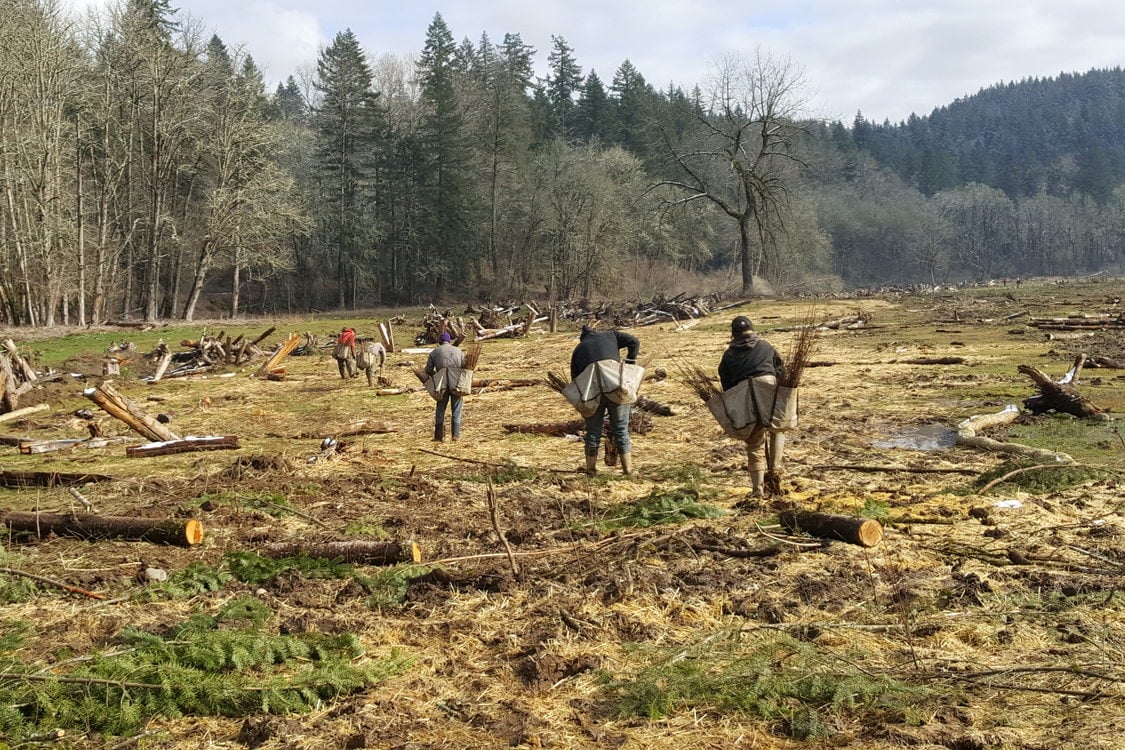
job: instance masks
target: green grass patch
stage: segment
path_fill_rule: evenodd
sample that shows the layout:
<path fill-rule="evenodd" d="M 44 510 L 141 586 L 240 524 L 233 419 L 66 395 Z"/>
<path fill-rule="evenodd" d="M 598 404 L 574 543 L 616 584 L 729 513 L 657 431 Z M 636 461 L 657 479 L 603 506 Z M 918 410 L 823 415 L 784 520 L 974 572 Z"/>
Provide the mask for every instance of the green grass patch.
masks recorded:
<path fill-rule="evenodd" d="M 603 519 L 597 524 L 599 528 L 609 531 L 623 528 L 648 527 L 655 525 L 683 523 L 694 519 L 711 518 L 723 515 L 725 511 L 715 506 L 701 501 L 701 490 L 690 487 L 683 487 L 667 490 L 656 489 L 649 495 L 630 506 L 614 509 L 618 515 Z"/>
<path fill-rule="evenodd" d="M 0 625 L 0 731 L 0 736 L 18 740 L 57 729 L 113 735 L 133 735 L 152 717 L 217 716 L 237 717 L 263 713 L 283 714 L 307 711 L 333 698 L 369 687 L 408 668 L 410 661 L 395 653 L 386 659 L 358 663 L 364 652 L 355 634 L 328 636 L 320 634 L 278 635 L 266 628 L 274 613 L 258 600 L 244 598 L 228 603 L 214 616 L 199 613 L 159 634 L 128 626 L 120 632 L 112 650 L 63 665 L 24 661 L 16 657 L 27 629 L 14 622 Z"/>
<path fill-rule="evenodd" d="M 930 693 L 894 680 L 866 672 L 821 653 L 815 645 L 784 636 L 751 644 L 733 638 L 724 644 L 708 639 L 696 646 L 676 650 L 660 649 L 640 653 L 647 663 L 634 674 L 623 679 L 606 679 L 605 688 L 620 715 L 657 719 L 698 711 L 710 711 L 725 715 L 749 716 L 771 722 L 779 733 L 800 740 L 823 740 L 834 735 L 834 724 L 859 720 L 870 726 L 902 721 L 903 717 L 916 715 L 916 707 Z"/>
<path fill-rule="evenodd" d="M 1026 418 L 1019 423 L 1009 426 L 1005 432 L 1008 440 L 1036 448 L 1067 453 L 1077 461 L 1102 465 L 1109 467 L 1121 465 L 1125 451 L 1115 423 L 1081 419 L 1066 415 L 1043 415 Z"/>
<path fill-rule="evenodd" d="M 996 485 L 990 492 L 1010 493 L 1016 489 L 1033 494 L 1046 494 L 1085 484 L 1089 482 L 1120 477 L 1120 472 L 1084 465 L 1065 464 L 1043 465 L 1018 461 L 1008 461 L 983 473 L 973 482 L 972 489 L 974 493 L 993 481 L 1016 471 L 1020 472 Z"/>
<path fill-rule="evenodd" d="M 365 516 L 351 522 L 345 527 L 344 534 L 348 536 L 359 537 L 370 539 L 390 540 L 391 536 L 381 524 L 369 517 Z"/>

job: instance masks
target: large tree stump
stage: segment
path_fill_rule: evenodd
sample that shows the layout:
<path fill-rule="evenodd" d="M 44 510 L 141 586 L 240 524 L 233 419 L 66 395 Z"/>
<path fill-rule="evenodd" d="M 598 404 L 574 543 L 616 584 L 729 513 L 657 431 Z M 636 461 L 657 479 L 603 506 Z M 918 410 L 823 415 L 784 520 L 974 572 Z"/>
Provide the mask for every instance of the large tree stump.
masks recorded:
<path fill-rule="evenodd" d="M 30 533 L 41 539 L 52 534 L 91 540 L 104 539 L 119 539 L 180 546 L 190 546 L 199 544 L 203 537 L 202 524 L 197 520 L 169 520 L 148 518 L 104 516 L 89 514 L 57 514 L 13 511 L 0 515 L 0 525 L 6 525 L 14 532 Z"/>
<path fill-rule="evenodd" d="M 267 545 L 262 551 L 265 556 L 275 558 L 291 557 L 303 554 L 308 557 L 341 560 L 345 562 L 372 565 L 390 565 L 404 563 L 421 563 L 421 554 L 419 546 L 412 541 L 404 542 L 381 542 L 358 540 L 314 543 L 276 543 Z"/>
<path fill-rule="evenodd" d="M 1034 414 L 1043 414 L 1051 411 L 1070 414 L 1083 418 L 1097 418 L 1104 411 L 1091 403 L 1068 382 L 1056 381 L 1041 371 L 1028 365 L 1019 365 L 1018 371 L 1032 379 L 1040 393 L 1024 400 L 1024 406 Z M 1081 356 L 1071 371 L 1069 378 L 1071 382 L 1075 381 L 1085 359 Z"/>
<path fill-rule="evenodd" d="M 819 538 L 842 541 L 865 547 L 873 547 L 881 541 L 883 534 L 882 525 L 876 520 L 848 516 L 814 512 L 788 511 L 780 514 L 780 522 L 783 528 L 791 532 L 802 531 Z"/>

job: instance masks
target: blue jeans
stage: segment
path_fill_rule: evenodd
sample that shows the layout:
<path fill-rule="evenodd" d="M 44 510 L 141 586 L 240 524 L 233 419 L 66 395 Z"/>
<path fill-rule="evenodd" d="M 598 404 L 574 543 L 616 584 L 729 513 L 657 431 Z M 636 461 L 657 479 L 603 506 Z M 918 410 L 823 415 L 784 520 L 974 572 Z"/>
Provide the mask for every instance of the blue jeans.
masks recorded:
<path fill-rule="evenodd" d="M 435 416 L 434 440 L 441 441 L 444 436 L 444 421 L 447 405 L 451 406 L 451 434 L 453 438 L 459 438 L 461 425 L 462 403 L 462 397 L 446 391 L 437 402 Z"/>
<path fill-rule="evenodd" d="M 631 410 L 631 404 L 618 404 L 603 396 L 595 413 L 591 416 L 585 419 L 586 434 L 584 443 L 586 455 L 596 455 L 600 444 L 604 419 L 608 412 L 612 437 L 618 453 L 631 453 L 631 442 L 629 434 L 629 425 Z"/>

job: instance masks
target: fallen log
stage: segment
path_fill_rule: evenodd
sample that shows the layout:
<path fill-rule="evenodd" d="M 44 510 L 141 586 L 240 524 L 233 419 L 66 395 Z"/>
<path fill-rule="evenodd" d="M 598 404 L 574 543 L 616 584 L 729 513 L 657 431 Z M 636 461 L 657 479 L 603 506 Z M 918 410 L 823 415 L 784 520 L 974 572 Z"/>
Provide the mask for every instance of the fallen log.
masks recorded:
<path fill-rule="evenodd" d="M 899 360 L 897 361 L 902 364 L 921 365 L 941 365 L 964 364 L 966 360 L 962 357 L 950 356 L 948 357 L 942 357 L 927 358 L 925 357 Z"/>
<path fill-rule="evenodd" d="M 662 416 L 674 416 L 674 412 L 669 406 L 643 396 L 639 396 L 634 403 L 635 408 L 654 414 Z"/>
<path fill-rule="evenodd" d="M 1125 369 L 1125 360 L 1117 360 L 1105 357 L 1097 356 L 1091 356 L 1086 360 L 1086 364 L 1095 368 L 1118 369 Z"/>
<path fill-rule="evenodd" d="M 876 520 L 833 514 L 799 511 L 787 511 L 780 514 L 779 519 L 783 528 L 790 532 L 803 531 L 818 538 L 842 541 L 864 547 L 874 547 L 883 539 L 883 526 Z"/>
<path fill-rule="evenodd" d="M 398 427 L 385 422 L 366 420 L 335 429 L 322 428 L 317 430 L 304 432 L 292 435 L 292 439 L 330 438 L 336 438 L 372 434 L 382 434 L 398 432 Z"/>
<path fill-rule="evenodd" d="M 126 457 L 143 457 L 215 450 L 240 449 L 237 436 L 190 436 L 185 438 L 171 441 L 153 442 L 138 446 L 131 446 L 126 448 Z"/>
<path fill-rule="evenodd" d="M 1043 414 L 1051 411 L 1070 414 L 1083 418 L 1097 418 L 1103 413 L 1102 409 L 1094 405 L 1067 382 L 1054 380 L 1041 371 L 1028 365 L 1019 365 L 1016 370 L 1032 379 L 1040 393 L 1024 400 L 1025 407 L 1034 414 Z M 1069 380 L 1075 380 L 1081 365 L 1076 363 Z"/>
<path fill-rule="evenodd" d="M 0 470 L 0 486 L 11 488 L 44 487 L 48 488 L 64 486 L 73 486 L 96 482 L 114 480 L 113 476 L 89 473 L 65 473 L 45 471 L 18 471 L 12 470 L 6 471 Z"/>
<path fill-rule="evenodd" d="M 144 437 L 154 441 L 172 441 L 181 439 L 178 435 L 150 416 L 137 404 L 115 390 L 108 381 L 95 388 L 88 388 L 82 394 L 109 414 L 124 422 Z"/>
<path fill-rule="evenodd" d="M 25 416 L 42 411 L 48 410 L 50 408 L 48 404 L 39 404 L 37 405 L 25 407 L 0 415 L 0 423 L 13 421 Z"/>
<path fill-rule="evenodd" d="M 957 428 L 956 445 L 995 452 L 1028 457 L 1040 461 L 1063 463 L 1073 463 L 1074 459 L 1066 453 L 1054 452 L 1014 443 L 1000 441 L 978 435 L 977 431 L 990 427 L 1013 423 L 1019 416 L 1019 409 L 1014 405 L 1009 405 L 995 414 L 976 415 L 961 422 Z"/>
<path fill-rule="evenodd" d="M 314 543 L 275 543 L 267 545 L 262 551 L 265 556 L 273 558 L 281 558 L 302 555 L 313 558 L 320 558 L 343 561 L 349 563 L 372 565 L 391 565 L 405 563 L 420 563 L 422 558 L 419 546 L 413 541 L 401 542 L 382 542 L 357 540 Z"/>
<path fill-rule="evenodd" d="M 31 439 L 21 440 L 18 444 L 19 453 L 27 455 L 75 449 L 88 449 L 101 448 L 134 440 L 137 438 L 123 437 L 108 438 L 96 437 L 78 439 L 36 440 Z"/>
<path fill-rule="evenodd" d="M 118 539 L 179 546 L 191 546 L 199 544 L 203 537 L 202 523 L 196 519 L 172 520 L 132 517 L 106 516 L 87 514 L 60 514 L 11 511 L 0 515 L 0 525 L 6 526 L 13 532 L 29 533 L 41 539 L 52 534 L 91 540 L 98 539 Z"/>

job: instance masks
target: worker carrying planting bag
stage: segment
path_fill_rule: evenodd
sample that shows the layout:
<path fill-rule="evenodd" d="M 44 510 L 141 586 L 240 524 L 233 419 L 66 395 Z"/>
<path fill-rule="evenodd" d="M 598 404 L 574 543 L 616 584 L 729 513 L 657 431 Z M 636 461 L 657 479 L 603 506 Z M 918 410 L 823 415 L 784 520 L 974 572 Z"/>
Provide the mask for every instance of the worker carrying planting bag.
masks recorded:
<path fill-rule="evenodd" d="M 436 402 L 435 415 L 434 441 L 441 442 L 444 437 L 444 419 L 447 405 L 451 412 L 451 437 L 454 442 L 460 439 L 463 396 L 471 394 L 473 373 L 480 355 L 480 344 L 474 344 L 466 352 L 453 345 L 451 335 L 444 331 L 439 338 L 439 344 L 428 356 L 424 371 L 415 371 L 417 375 Z"/>
<path fill-rule="evenodd" d="M 720 362 L 718 370 L 723 394 L 707 403 L 726 432 L 745 441 L 753 496 L 780 493 L 780 478 L 785 439 L 784 430 L 796 427 L 797 413 L 796 389 L 778 385 L 787 382 L 784 363 L 772 345 L 754 332 L 751 319 L 738 315 L 731 323 L 731 340 Z M 760 451 L 765 445 L 765 455 Z M 767 468 L 770 475 L 767 482 Z"/>
<path fill-rule="evenodd" d="M 572 353 L 571 364 L 571 382 L 560 390 L 585 419 L 585 456 L 586 474 L 595 475 L 604 418 L 608 414 L 612 437 L 625 475 L 632 474 L 631 442 L 629 432 L 631 405 L 635 400 L 645 371 L 636 362 L 640 341 L 630 334 L 614 330 L 598 332 L 588 325 L 582 328 L 579 343 Z M 625 361 L 621 361 L 620 352 L 623 348 L 627 350 Z"/>

